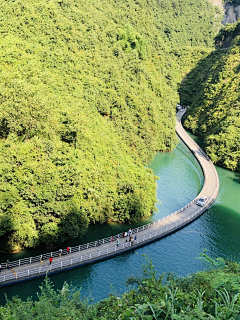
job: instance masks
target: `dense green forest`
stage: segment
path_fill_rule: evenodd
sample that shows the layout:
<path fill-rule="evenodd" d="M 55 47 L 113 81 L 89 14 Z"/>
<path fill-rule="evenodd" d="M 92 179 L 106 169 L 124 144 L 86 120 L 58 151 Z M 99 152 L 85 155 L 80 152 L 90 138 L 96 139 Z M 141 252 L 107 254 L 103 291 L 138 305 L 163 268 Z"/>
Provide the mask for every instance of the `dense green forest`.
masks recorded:
<path fill-rule="evenodd" d="M 0 308 L 0 319 L 7 320 L 57 319 L 106 320 L 140 320 L 144 319 L 149 320 L 186 320 L 201 319 L 236 320 L 240 319 L 240 286 L 239 282 L 240 272 L 240 266 L 237 262 L 225 261 L 220 258 L 213 259 L 205 254 L 201 254 L 203 261 L 211 263 L 212 269 L 200 272 L 187 277 L 178 277 L 173 274 L 169 274 L 157 275 L 151 261 L 143 266 L 142 277 L 128 279 L 129 290 L 121 296 L 111 293 L 108 298 L 93 305 L 90 300 L 82 299 L 79 291 L 64 284 L 61 290 L 55 291 L 50 281 L 46 278 L 35 302 L 30 297 L 27 301 L 23 301 L 17 297 L 7 301 L 6 305 Z"/>
<path fill-rule="evenodd" d="M 216 38 L 216 45 L 217 49 L 199 61 L 198 65 L 190 72 L 184 80 L 179 90 L 182 103 L 190 106 L 187 116 L 184 123 L 185 127 L 191 130 L 196 134 L 201 136 L 204 140 L 206 151 L 214 163 L 232 170 L 240 171 L 240 93 L 239 89 L 240 85 L 240 79 L 239 75 L 240 65 L 240 23 L 228 25 L 221 30 Z"/>
<path fill-rule="evenodd" d="M 145 167 L 157 151 L 171 151 L 177 141 L 174 130 L 175 124 L 175 106 L 179 99 L 177 88 L 183 75 L 207 52 L 213 47 L 213 40 L 220 26 L 220 13 L 206 0 L 164 0 L 160 1 L 130 0 L 86 0 L 42 0 L 2 1 L 0 5 L 0 30 L 1 34 L 0 51 L 0 227 L 0 250 L 11 250 L 23 247 L 34 247 L 41 243 L 52 246 L 85 233 L 89 223 L 110 221 L 131 222 L 151 214 L 155 208 L 156 188 L 155 178 L 151 170 Z"/>

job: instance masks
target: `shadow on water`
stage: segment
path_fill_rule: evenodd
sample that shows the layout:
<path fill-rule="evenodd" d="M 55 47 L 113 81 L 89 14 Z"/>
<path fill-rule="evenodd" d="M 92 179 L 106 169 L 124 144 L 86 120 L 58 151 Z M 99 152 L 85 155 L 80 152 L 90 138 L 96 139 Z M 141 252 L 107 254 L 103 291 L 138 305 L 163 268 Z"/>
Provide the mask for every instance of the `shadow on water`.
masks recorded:
<path fill-rule="evenodd" d="M 235 182 L 239 184 L 240 184 L 240 173 L 236 173 L 236 177 L 231 179 L 234 181 L 232 182 Z"/>

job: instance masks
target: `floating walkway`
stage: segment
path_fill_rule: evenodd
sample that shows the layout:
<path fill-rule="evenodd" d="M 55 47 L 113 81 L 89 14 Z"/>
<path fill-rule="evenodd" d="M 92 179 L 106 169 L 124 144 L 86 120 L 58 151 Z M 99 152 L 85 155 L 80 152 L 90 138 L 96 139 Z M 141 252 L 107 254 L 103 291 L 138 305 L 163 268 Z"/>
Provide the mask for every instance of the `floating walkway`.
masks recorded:
<path fill-rule="evenodd" d="M 2 271 L 0 274 L 0 286 L 8 285 L 44 276 L 48 273 L 48 275 L 110 258 L 140 247 L 160 239 L 184 227 L 196 219 L 209 208 L 210 208 L 218 194 L 219 186 L 219 180 L 217 172 L 212 162 L 206 154 L 186 132 L 183 128 L 181 123 L 181 119 L 186 110 L 180 110 L 177 115 L 176 131 L 178 135 L 183 141 L 194 155 L 200 164 L 204 174 L 204 184 L 202 189 L 198 196 L 184 207 L 177 211 L 163 218 L 132 230 L 132 237 L 137 239 L 132 242 L 125 244 L 126 238 L 123 238 L 121 233 L 119 238 L 116 236 L 107 238 L 70 248 L 68 253 L 65 248 L 60 257 L 59 251 L 28 258 L 17 260 L 9 263 L 9 270 L 4 262 L 2 265 Z M 199 207 L 196 203 L 201 196 L 207 196 L 207 201 L 203 207 Z M 51 266 L 49 260 L 50 256 L 53 259 Z M 117 245 L 117 239 L 119 239 L 119 245 Z"/>

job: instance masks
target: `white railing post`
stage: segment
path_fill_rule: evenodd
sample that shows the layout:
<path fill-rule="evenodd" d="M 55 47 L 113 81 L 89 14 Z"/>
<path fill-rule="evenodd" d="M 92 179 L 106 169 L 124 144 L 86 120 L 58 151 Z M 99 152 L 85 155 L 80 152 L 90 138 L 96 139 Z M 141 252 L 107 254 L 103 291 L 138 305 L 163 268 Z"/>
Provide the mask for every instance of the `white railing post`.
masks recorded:
<path fill-rule="evenodd" d="M 107 256 L 108 254 L 108 248 L 107 250 Z"/>
<path fill-rule="evenodd" d="M 104 243 L 104 238 L 103 240 L 103 245 Z"/>
<path fill-rule="evenodd" d="M 28 271 L 28 277 L 29 275 L 29 269 Z"/>
<path fill-rule="evenodd" d="M 20 258 L 19 260 L 19 267 L 20 265 Z"/>
<path fill-rule="evenodd" d="M 91 258 L 91 253 L 90 255 L 90 260 Z"/>
<path fill-rule="evenodd" d="M 61 269 L 62 267 L 62 260 L 61 262 Z"/>
<path fill-rule="evenodd" d="M 79 252 L 81 250 L 81 246 L 79 244 Z"/>
<path fill-rule="evenodd" d="M 30 257 L 30 262 L 31 264 L 32 257 Z"/>
<path fill-rule="evenodd" d="M 71 260 L 71 266 L 72 264 L 72 258 Z"/>

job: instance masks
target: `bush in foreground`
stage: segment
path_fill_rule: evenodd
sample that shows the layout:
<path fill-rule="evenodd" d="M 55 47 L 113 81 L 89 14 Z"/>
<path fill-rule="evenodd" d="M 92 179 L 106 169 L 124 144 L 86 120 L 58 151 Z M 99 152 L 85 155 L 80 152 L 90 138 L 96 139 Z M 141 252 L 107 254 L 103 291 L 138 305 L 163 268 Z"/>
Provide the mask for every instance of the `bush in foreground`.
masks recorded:
<path fill-rule="evenodd" d="M 187 277 L 178 277 L 172 274 L 157 276 L 151 261 L 148 259 L 148 264 L 143 266 L 142 276 L 138 278 L 127 279 L 127 283 L 130 287 L 130 290 L 119 297 L 112 294 L 107 298 L 93 305 L 87 300 L 82 300 L 80 296 L 80 291 L 70 288 L 68 284 L 64 284 L 63 288 L 58 292 L 54 290 L 49 278 L 46 278 L 36 301 L 32 301 L 30 298 L 25 302 L 16 297 L 11 301 L 7 301 L 6 305 L 0 308 L 0 319 L 8 320 L 13 319 L 80 319 L 84 320 L 97 319 L 107 320 L 114 319 L 124 320 L 131 319 L 146 319 L 150 320 L 155 319 L 217 319 L 221 320 L 232 319 L 240 319 L 240 298 L 239 300 L 240 286 L 239 282 L 240 276 L 240 267 L 239 263 L 226 261 L 220 258 L 212 259 L 205 254 L 200 254 L 205 261 L 209 261 L 213 268 L 210 270 L 197 273 Z"/>

